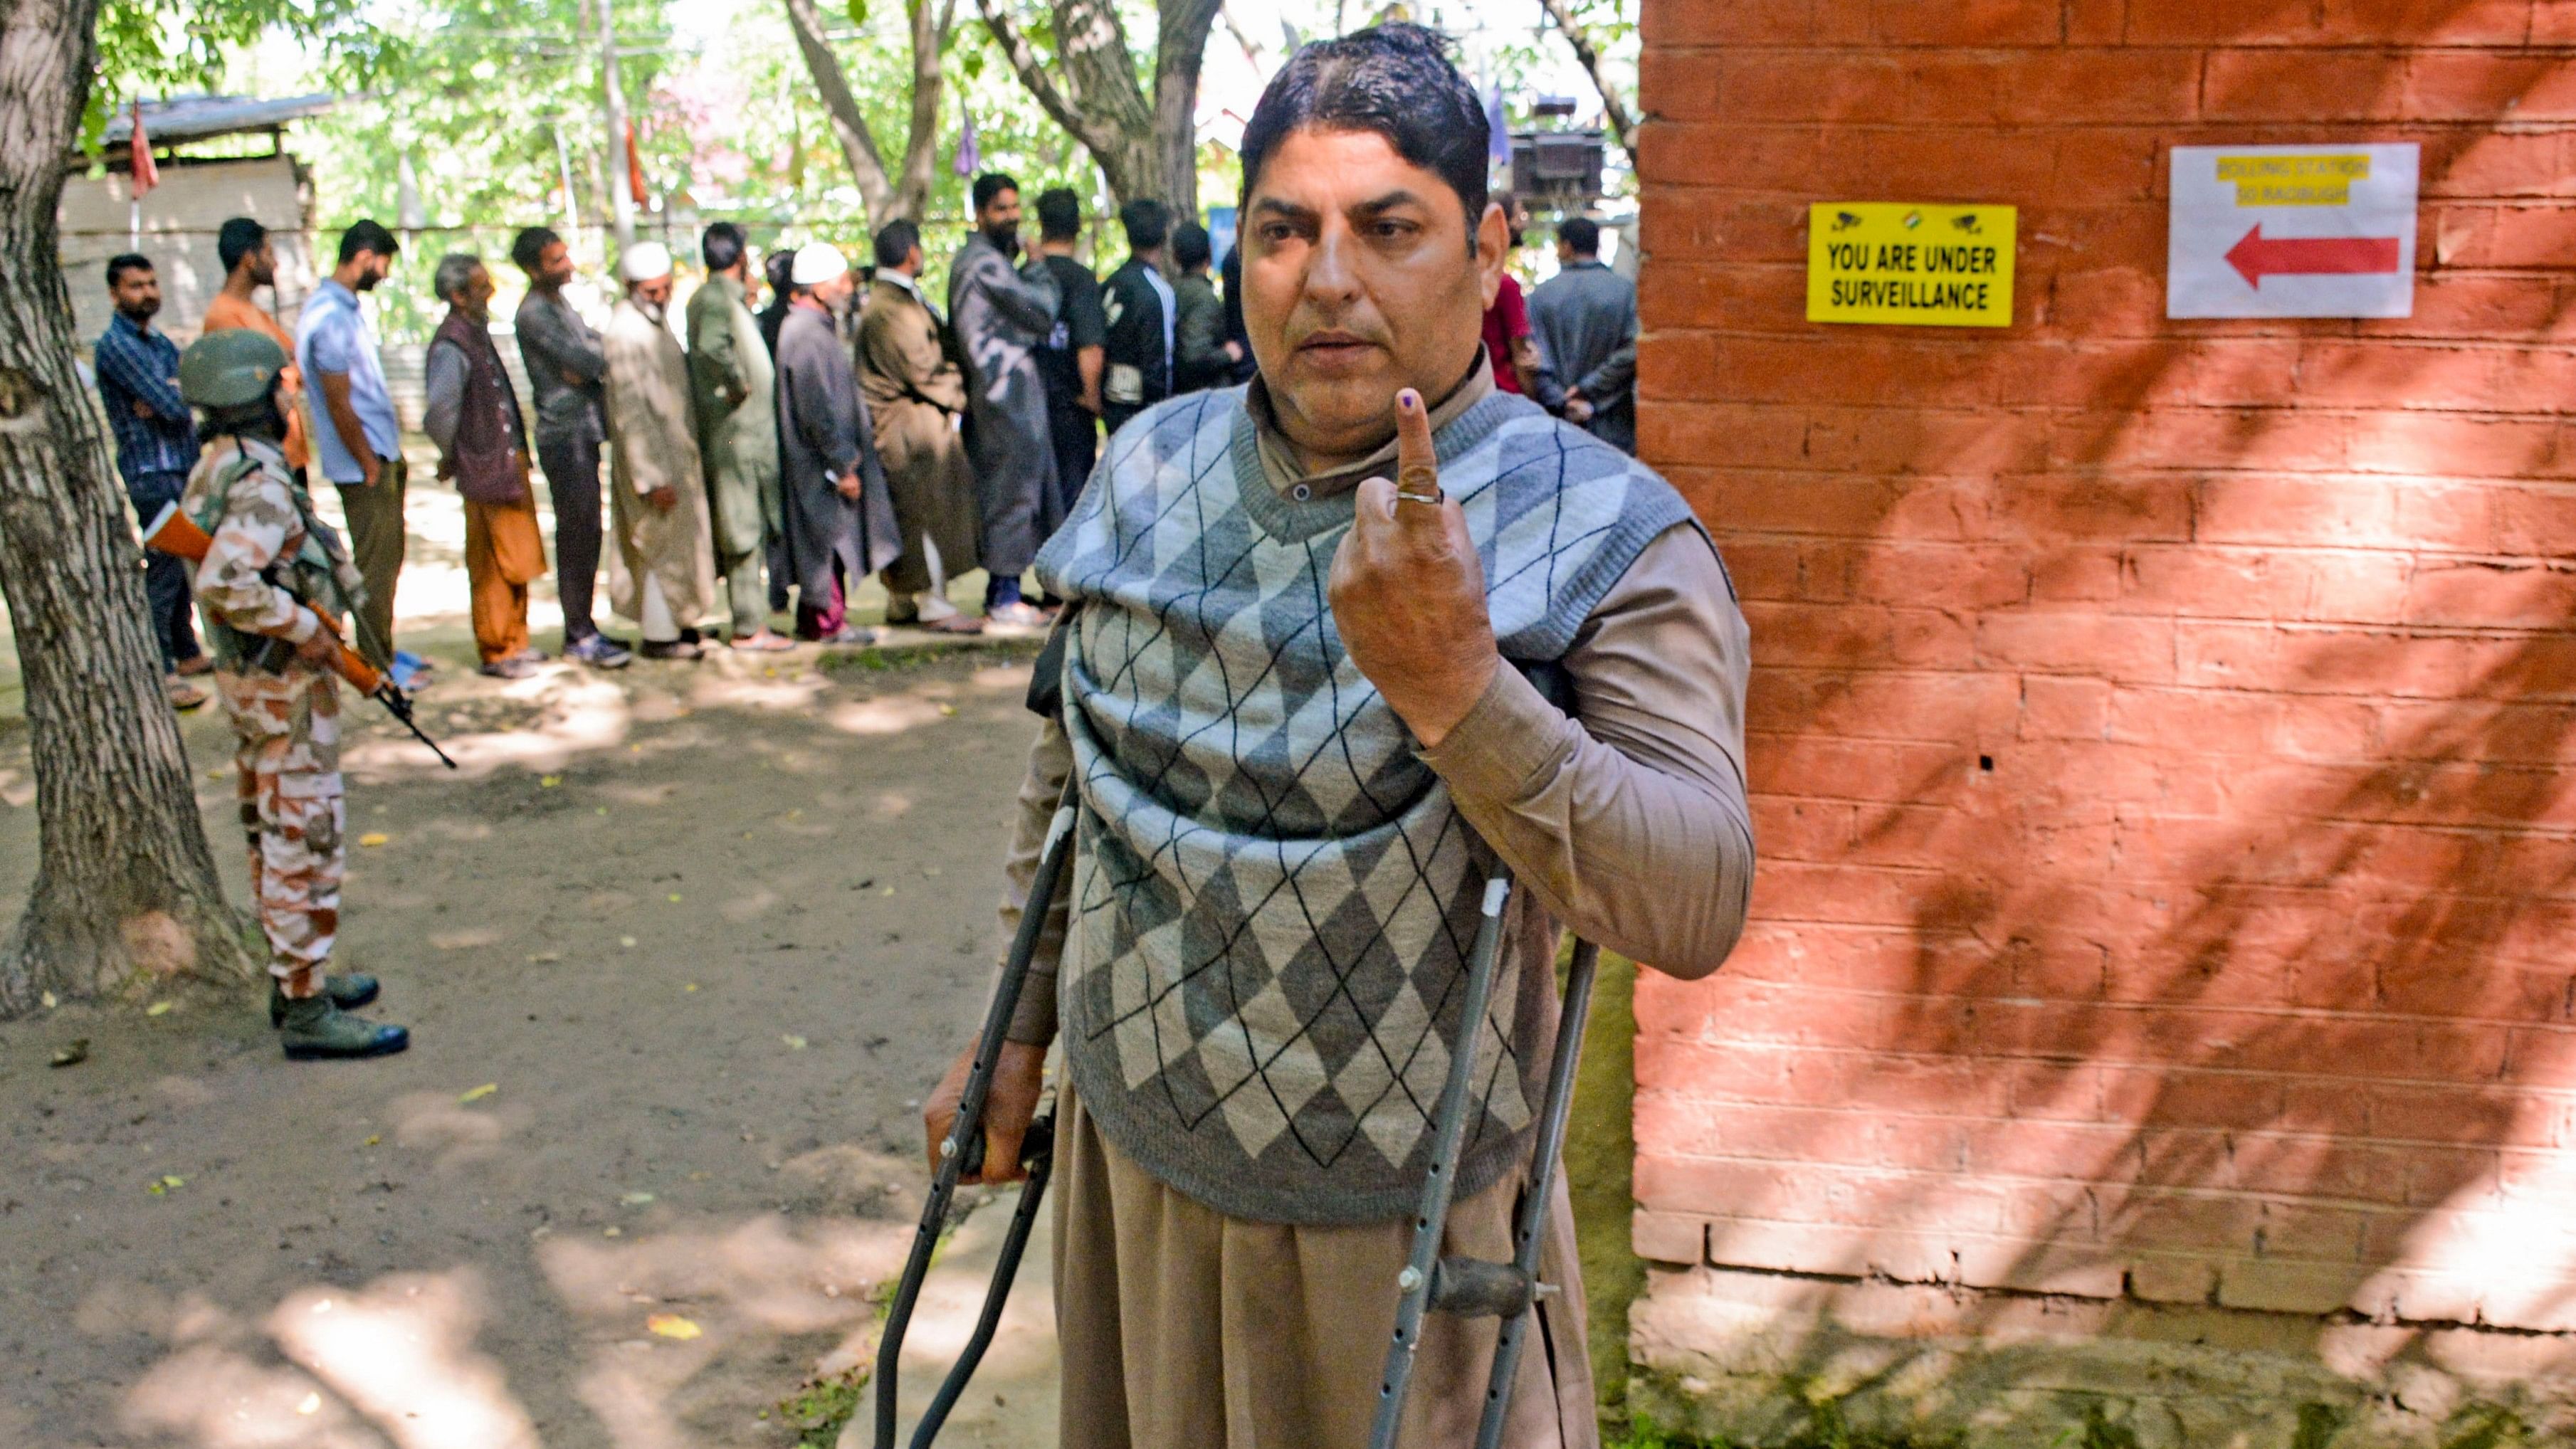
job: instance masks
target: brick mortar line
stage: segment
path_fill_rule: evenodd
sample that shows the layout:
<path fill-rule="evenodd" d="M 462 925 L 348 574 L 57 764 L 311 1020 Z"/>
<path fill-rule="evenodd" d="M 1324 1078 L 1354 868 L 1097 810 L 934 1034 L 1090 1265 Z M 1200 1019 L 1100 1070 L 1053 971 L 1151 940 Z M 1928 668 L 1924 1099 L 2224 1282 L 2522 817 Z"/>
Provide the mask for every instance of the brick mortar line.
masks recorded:
<path fill-rule="evenodd" d="M 2195 1066 L 2178 1067 L 2170 1061 L 2105 1061 L 2088 1056 L 2071 1060 L 2050 1053 L 1997 1051 L 1963 1054 L 1776 1043 L 1766 1049 L 1800 1052 L 1815 1056 L 1931 1065 L 2024 1062 L 2053 1063 L 2070 1070 L 2101 1066 L 2171 1075 L 2178 1070 L 2206 1076 L 2227 1076 L 2290 1084 L 2317 1084 L 2355 1088 L 2435 1089 L 2455 1092 L 2492 1090 L 2512 1092 L 2517 1098 L 2576 1103 L 2576 1088 L 2501 1079 L 2462 1080 L 2320 1073 L 2293 1073 L 2254 1068 Z M 1641 1026 L 1641 1034 L 1680 1044 L 1743 1047 L 1754 1043 L 1719 1041 L 1667 1031 L 1645 1031 Z M 2001 1120 L 2059 1121 L 2076 1119 L 2016 1117 Z M 2569 1146 L 2535 1150 L 2576 1152 L 2576 1145 Z M 1695 1098 L 1686 1100 L 1749 1101 L 1753 1099 Z"/>
<path fill-rule="evenodd" d="M 1924 1180 L 1993 1183 L 2003 1187 L 2079 1187 L 2125 1198 L 2146 1197 L 2201 1202 L 2250 1203 L 2287 1208 L 2312 1207 L 2379 1218 L 2440 1215 L 2456 1218 L 2495 1214 L 2500 1209 L 2451 1205 L 2448 1198 L 2432 1203 L 2355 1198 L 2344 1194 L 2272 1188 L 2213 1188 L 2092 1177 L 2050 1177 L 1993 1168 L 1947 1168 L 1891 1169 L 1812 1158 L 1764 1158 L 1735 1153 L 1658 1152 L 1653 1160 L 1684 1165 L 1718 1163 L 1772 1171 L 1780 1169 L 1826 1170 L 1843 1177 L 1856 1176 L 1897 1186 L 1923 1184 Z M 1894 1226 L 1883 1224 L 1850 1224 L 1834 1220 L 1763 1217 L 1739 1213 L 1704 1213 L 1688 1209 L 1658 1209 L 1726 1220 L 1824 1226 Z M 2349 1260 L 2276 1252 L 2247 1255 L 2257 1260 L 2343 1263 Z M 2553 1193 L 2509 1194 L 2493 1193 L 2499 1203 L 2525 1204 L 2555 1200 Z M 1971 1235 L 2019 1241 L 2021 1235 L 1966 1229 Z M 2121 1205 L 2096 1205 L 2115 1214 Z M 1901 1231 L 1952 1231 L 1897 1227 Z M 2569 1280 L 2576 1283 L 2576 1269 L 2569 1270 Z M 2037 1241 L 2064 1241 L 2059 1235 Z"/>
<path fill-rule="evenodd" d="M 2207 1006 L 2156 1001 L 2131 1001 L 2037 997 L 1963 997 L 1953 993 L 1898 993 L 1809 983 L 1793 984 L 1764 981 L 1760 984 L 1798 993 L 1801 998 L 1830 996 L 1889 1002 L 1971 1002 L 2008 1008 L 2029 1007 L 2065 1007 L 2168 1015 L 2231 1014 L 2300 1021 L 2386 1023 L 2443 1027 L 2504 1027 L 2545 1030 L 2576 1037 L 2576 1023 L 2535 1022 L 2524 1019 L 2443 1016 L 2426 1014 L 2284 1006 Z M 1762 1040 L 1749 1037 L 1736 1039 L 1745 1042 Z"/>
<path fill-rule="evenodd" d="M 1938 1279 L 1907 1279 L 1879 1273 L 1844 1274 L 1721 1263 L 1705 1259 L 1700 1263 L 1667 1265 L 1688 1270 L 1711 1271 L 1856 1287 L 1924 1288 L 2073 1307 L 2118 1304 L 2163 1311 L 2210 1311 L 2303 1323 L 2328 1322 L 2338 1326 L 2395 1328 L 2421 1332 L 2464 1332 L 2576 1342 L 2576 1330 L 2535 1329 L 2469 1320 L 2368 1315 L 2347 1307 L 2321 1313 L 2254 1308 L 2210 1302 L 2162 1300 L 2144 1297 L 2127 1288 L 2118 1297 L 2100 1297 L 2066 1292 L 1977 1285 Z M 2129 1282 L 2129 1270 L 2123 1269 L 2124 1286 Z"/>

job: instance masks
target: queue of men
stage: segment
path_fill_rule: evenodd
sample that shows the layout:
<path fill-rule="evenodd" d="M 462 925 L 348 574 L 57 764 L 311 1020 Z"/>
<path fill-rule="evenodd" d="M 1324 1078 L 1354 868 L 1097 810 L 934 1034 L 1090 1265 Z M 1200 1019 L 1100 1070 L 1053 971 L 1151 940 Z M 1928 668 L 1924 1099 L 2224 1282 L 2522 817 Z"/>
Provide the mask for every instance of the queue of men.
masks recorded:
<path fill-rule="evenodd" d="M 951 263 L 944 310 L 924 292 L 920 229 L 900 220 L 878 231 L 865 280 L 829 245 L 771 254 L 762 309 L 749 241 L 732 222 L 714 223 L 700 241 L 708 276 L 674 326 L 671 252 L 643 241 L 619 258 L 620 295 L 604 336 L 565 297 L 575 271 L 567 243 L 544 226 L 523 230 L 509 256 L 528 284 L 513 325 L 532 396 L 520 400 L 489 332 L 495 281 L 481 257 L 455 252 L 437 263 L 431 285 L 448 310 L 428 347 L 424 427 L 465 504 L 472 618 L 482 673 L 520 679 L 545 659 L 527 630 L 529 586 L 549 569 L 534 500 L 540 473 L 550 494 L 565 659 L 603 669 L 625 666 L 635 647 L 600 631 L 593 609 L 604 565 L 611 611 L 636 624 L 646 658 L 693 659 L 713 645 L 712 618 L 729 647 L 758 653 L 791 647 L 768 616 L 792 606 L 797 638 L 830 644 L 872 643 L 875 632 L 848 619 L 849 589 L 873 572 L 889 592 L 886 623 L 960 634 L 1047 622 L 1054 599 L 1023 600 L 1020 577 L 1071 511 L 1109 433 L 1166 398 L 1249 380 L 1238 282 L 1219 295 L 1207 230 L 1147 198 L 1120 209 L 1128 256 L 1103 278 L 1079 259 L 1081 199 L 1063 187 L 1037 197 L 1035 253 L 1022 256 L 1023 214 L 1016 180 L 994 172 L 974 182 L 975 229 Z M 361 298 L 384 281 L 401 247 L 377 222 L 353 224 L 292 335 L 256 302 L 277 266 L 265 227 L 237 217 L 218 236 L 226 276 L 203 330 L 254 329 L 287 350 L 285 465 L 318 469 L 340 494 L 353 558 L 368 587 L 354 642 L 407 689 L 433 666 L 392 639 L 408 480 L 395 409 Z M 1558 274 L 1526 297 L 1507 275 L 1485 323 L 1496 381 L 1625 451 L 1634 451 L 1635 287 L 1601 263 L 1599 225 L 1575 216 L 1557 227 Z M 96 370 L 128 492 L 143 517 L 176 498 L 199 451 L 194 422 L 176 387 L 178 347 L 151 324 L 162 303 L 152 262 L 129 253 L 106 268 L 117 315 L 96 346 Z M 147 593 L 173 705 L 201 706 L 207 660 L 191 628 L 187 571 L 165 555 L 147 554 Z M 989 575 L 980 616 L 949 602 L 951 580 L 980 568 Z"/>

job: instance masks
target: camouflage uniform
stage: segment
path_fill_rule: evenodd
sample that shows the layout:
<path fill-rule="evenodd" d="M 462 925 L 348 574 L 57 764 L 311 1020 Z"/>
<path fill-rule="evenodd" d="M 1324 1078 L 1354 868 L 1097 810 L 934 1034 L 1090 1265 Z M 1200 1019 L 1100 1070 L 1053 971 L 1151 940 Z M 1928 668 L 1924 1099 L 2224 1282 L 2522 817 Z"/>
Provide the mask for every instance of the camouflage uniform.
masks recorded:
<path fill-rule="evenodd" d="M 337 533 L 320 523 L 277 448 L 261 439 L 232 435 L 211 440 L 190 478 L 181 506 L 214 540 L 195 581 L 217 663 L 215 683 L 236 729 L 238 790 L 259 917 L 271 951 L 271 972 L 289 999 L 319 995 L 335 937 L 345 862 L 338 681 L 332 673 L 296 657 L 293 647 L 323 625 L 298 594 L 338 614 L 364 592 Z"/>

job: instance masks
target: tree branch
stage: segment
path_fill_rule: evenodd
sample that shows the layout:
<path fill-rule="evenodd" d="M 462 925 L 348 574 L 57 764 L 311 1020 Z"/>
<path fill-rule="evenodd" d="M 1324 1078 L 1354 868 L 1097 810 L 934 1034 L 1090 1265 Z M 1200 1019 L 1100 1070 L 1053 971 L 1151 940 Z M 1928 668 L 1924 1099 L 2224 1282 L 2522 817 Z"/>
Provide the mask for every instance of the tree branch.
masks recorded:
<path fill-rule="evenodd" d="M 784 0 L 799 47 L 858 188 L 872 227 L 893 219 L 887 210 L 893 190 L 880 152 L 838 60 L 826 39 L 823 21 L 813 0 Z"/>
<path fill-rule="evenodd" d="M 1096 144 L 1081 112 L 1058 84 L 1019 27 L 1001 7 L 1000 0 L 977 0 L 979 10 L 988 30 L 1022 82 L 1053 120 L 1089 147 Z"/>
<path fill-rule="evenodd" d="M 1590 75 L 1604 103 L 1606 120 L 1614 142 L 1633 155 L 1632 137 L 1634 120 L 1618 87 L 1609 74 L 1599 51 L 1573 13 L 1568 0 L 1540 0 L 1545 12 L 1564 36 L 1576 57 Z"/>

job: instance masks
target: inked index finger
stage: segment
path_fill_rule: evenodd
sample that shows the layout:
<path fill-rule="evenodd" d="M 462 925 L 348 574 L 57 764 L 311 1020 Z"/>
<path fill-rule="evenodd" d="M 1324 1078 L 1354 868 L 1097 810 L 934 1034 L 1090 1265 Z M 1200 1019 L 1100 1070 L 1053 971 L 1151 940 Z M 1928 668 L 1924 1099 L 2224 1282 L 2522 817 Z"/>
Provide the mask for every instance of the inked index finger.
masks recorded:
<path fill-rule="evenodd" d="M 1416 498 L 1437 498 L 1440 494 L 1437 459 L 1426 405 L 1418 391 L 1407 387 L 1397 394 L 1397 488 L 1400 495 L 1410 495 Z"/>

